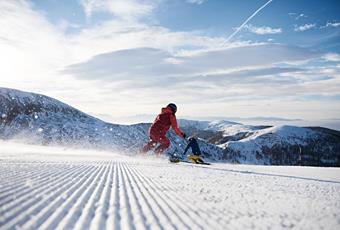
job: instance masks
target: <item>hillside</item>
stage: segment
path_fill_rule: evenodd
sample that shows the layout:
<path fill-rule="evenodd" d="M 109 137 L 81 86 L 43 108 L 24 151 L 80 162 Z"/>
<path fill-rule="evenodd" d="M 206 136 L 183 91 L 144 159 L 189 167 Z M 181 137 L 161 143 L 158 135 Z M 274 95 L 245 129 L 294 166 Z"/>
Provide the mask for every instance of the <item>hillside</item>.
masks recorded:
<path fill-rule="evenodd" d="M 151 124 L 121 125 L 108 123 L 84 113 L 66 104 L 52 98 L 43 95 L 5 88 L 0 88 L 0 138 L 5 140 L 16 139 L 27 143 L 47 145 L 60 145 L 84 148 L 89 148 L 104 149 L 113 151 L 117 150 L 129 153 L 136 153 L 148 140 L 148 129 Z M 168 136 L 173 140 L 168 152 L 183 151 L 185 145 L 184 141 L 176 137 L 177 136 L 171 131 Z M 207 143 L 202 143 L 202 148 L 211 153 L 211 157 L 218 159 L 219 148 Z"/>

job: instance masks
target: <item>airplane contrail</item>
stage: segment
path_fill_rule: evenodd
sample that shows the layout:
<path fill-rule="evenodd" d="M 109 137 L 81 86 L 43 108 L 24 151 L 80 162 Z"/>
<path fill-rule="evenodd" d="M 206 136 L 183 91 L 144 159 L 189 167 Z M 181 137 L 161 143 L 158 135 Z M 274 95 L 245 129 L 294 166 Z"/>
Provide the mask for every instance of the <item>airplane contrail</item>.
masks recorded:
<path fill-rule="evenodd" d="M 246 24 L 264 8 L 274 0 L 270 0 L 267 2 L 258 9 L 249 17 L 230 35 L 225 42 L 223 42 L 222 46 L 226 43 L 230 41 Z"/>

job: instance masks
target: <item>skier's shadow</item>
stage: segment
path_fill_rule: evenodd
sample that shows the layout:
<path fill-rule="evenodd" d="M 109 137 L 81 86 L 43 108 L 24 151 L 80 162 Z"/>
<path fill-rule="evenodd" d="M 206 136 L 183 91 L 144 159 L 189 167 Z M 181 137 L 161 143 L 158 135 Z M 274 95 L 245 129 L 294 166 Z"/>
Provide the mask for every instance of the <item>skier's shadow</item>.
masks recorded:
<path fill-rule="evenodd" d="M 271 173 L 266 173 L 247 171 L 238 170 L 228 169 L 210 168 L 208 169 L 214 170 L 230 172 L 235 173 L 244 174 L 248 174 L 264 176 L 274 177 L 289 178 L 291 179 L 306 180 L 320 182 L 332 183 L 336 184 L 340 184 L 340 181 L 327 180 L 312 178 L 296 176 L 292 176 L 279 174 Z M 209 167 L 205 167 L 203 168 L 207 168 Z"/>

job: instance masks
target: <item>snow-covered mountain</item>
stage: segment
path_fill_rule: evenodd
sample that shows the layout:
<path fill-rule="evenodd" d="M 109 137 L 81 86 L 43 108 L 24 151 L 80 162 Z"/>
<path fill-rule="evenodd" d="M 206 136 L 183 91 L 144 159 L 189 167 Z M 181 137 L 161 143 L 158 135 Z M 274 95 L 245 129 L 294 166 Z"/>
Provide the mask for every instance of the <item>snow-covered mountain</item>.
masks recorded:
<path fill-rule="evenodd" d="M 211 122 L 205 121 L 199 121 L 181 120 L 179 122 L 187 133 L 192 134 L 204 139 L 209 143 L 214 144 L 223 150 L 223 154 L 220 157 L 221 160 L 226 160 L 231 162 L 240 163 L 280 165 L 299 165 L 332 166 L 340 166 L 340 132 L 335 130 L 319 127 L 312 127 L 280 126 L 253 126 L 227 121 L 215 121 Z"/>
<path fill-rule="evenodd" d="M 96 148 L 110 150 L 117 150 L 129 153 L 137 152 L 148 140 L 148 129 L 150 124 L 144 123 L 132 125 L 121 125 L 108 123 L 84 113 L 68 105 L 57 100 L 43 95 L 5 88 L 0 88 L 0 139 L 19 139 L 29 143 L 35 143 L 47 145 L 65 145 L 86 148 Z M 169 137 L 173 140 L 168 152 L 176 151 L 181 152 L 185 147 L 184 141 L 176 137 L 173 132 L 169 132 Z M 206 143 L 201 143 L 202 147 L 206 152 L 210 152 L 211 157 L 215 159 L 220 158 L 215 154 L 222 155 L 221 149 L 213 145 Z"/>
<path fill-rule="evenodd" d="M 216 145 L 222 144 L 229 141 L 236 141 L 244 138 L 249 135 L 255 131 L 270 127 L 271 126 L 256 126 L 246 125 L 239 123 L 224 120 L 208 121 L 202 121 L 186 120 L 180 119 L 179 122 L 180 126 L 185 128 L 188 133 L 197 135 L 199 137 L 205 139 L 209 142 Z"/>
<path fill-rule="evenodd" d="M 230 141 L 221 145 L 224 150 L 224 158 L 240 162 L 247 163 L 256 162 L 264 164 L 285 165 L 307 165 L 340 166 L 340 132 L 335 132 L 331 130 L 318 128 L 305 128 L 290 126 L 276 126 L 274 127 L 268 128 L 256 131 L 249 136 L 239 141 Z"/>
<path fill-rule="evenodd" d="M 47 96 L 5 88 L 0 88 L 0 139 L 19 139 L 29 143 L 35 143 L 47 145 L 68 145 L 85 148 L 94 148 L 123 151 L 127 153 L 133 153 L 138 151 L 148 139 L 147 133 L 150 123 L 145 123 L 130 125 L 121 125 L 108 123 L 84 113 L 66 104 Z M 179 120 L 180 127 L 189 135 L 196 135 L 199 139 L 199 143 L 205 157 L 214 160 L 222 160 L 231 162 L 256 164 L 317 165 L 340 166 L 340 132 L 323 128 L 303 128 L 291 126 L 252 126 L 224 120 L 210 122 L 206 121 Z M 168 135 L 171 140 L 171 145 L 167 152 L 182 152 L 186 143 L 171 131 Z"/>
<path fill-rule="evenodd" d="M 14 138 L 23 139 L 30 143 L 53 144 L 71 145 L 85 147 L 96 147 L 114 149 L 130 148 L 132 143 L 139 144 L 145 141 L 147 125 L 124 126 L 106 123 L 100 120 L 86 114 L 76 109 L 50 97 L 32 93 L 28 93 L 12 89 L 0 88 L 0 113 L 1 117 L 0 132 L 1 139 L 10 139 Z"/>

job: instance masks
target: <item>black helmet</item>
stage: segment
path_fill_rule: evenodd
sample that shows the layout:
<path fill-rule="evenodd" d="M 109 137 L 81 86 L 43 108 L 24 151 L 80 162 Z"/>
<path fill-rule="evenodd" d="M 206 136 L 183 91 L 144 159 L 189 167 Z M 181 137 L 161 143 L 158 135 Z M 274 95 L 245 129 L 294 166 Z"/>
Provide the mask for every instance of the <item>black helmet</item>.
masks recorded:
<path fill-rule="evenodd" d="M 167 108 L 170 108 L 174 114 L 175 114 L 177 110 L 177 106 L 173 103 L 171 103 L 167 105 Z"/>

